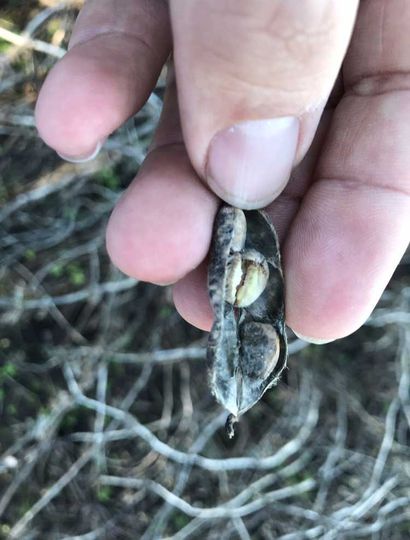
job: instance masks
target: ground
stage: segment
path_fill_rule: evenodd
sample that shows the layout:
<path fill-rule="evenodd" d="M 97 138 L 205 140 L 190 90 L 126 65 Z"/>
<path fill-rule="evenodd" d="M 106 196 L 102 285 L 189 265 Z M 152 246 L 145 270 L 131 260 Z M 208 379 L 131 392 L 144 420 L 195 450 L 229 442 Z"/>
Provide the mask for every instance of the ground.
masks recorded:
<path fill-rule="evenodd" d="M 161 83 L 142 111 L 110 139 L 98 159 L 84 166 L 64 163 L 37 138 L 32 110 L 40 84 L 65 47 L 80 1 L 71 1 L 62 9 L 54 0 L 7 1 L 0 10 L 0 538 L 56 540 L 191 538 L 228 539 L 337 539 L 342 538 L 401 539 L 410 538 L 410 467 L 409 454 L 410 398 L 410 257 L 405 257 L 371 318 L 362 329 L 350 337 L 325 346 L 308 345 L 289 334 L 291 353 L 286 378 L 240 421 L 235 439 L 228 441 L 223 428 L 226 417 L 209 393 L 205 360 L 206 334 L 189 327 L 174 310 L 169 289 L 138 283 L 117 271 L 109 262 L 104 245 L 105 226 L 112 207 L 141 164 L 161 107 Z"/>

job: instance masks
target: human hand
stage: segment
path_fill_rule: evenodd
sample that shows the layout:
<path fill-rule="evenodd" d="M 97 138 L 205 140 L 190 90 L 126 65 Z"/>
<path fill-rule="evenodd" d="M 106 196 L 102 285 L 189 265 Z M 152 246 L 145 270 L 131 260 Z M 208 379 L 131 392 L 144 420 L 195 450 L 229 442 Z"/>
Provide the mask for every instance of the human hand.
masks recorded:
<path fill-rule="evenodd" d="M 262 0 L 258 2 L 219 0 L 170 0 L 170 7 L 162 0 L 88 0 L 73 30 L 69 51 L 50 73 L 41 91 L 36 108 L 37 125 L 42 138 L 59 153 L 72 158 L 88 158 L 105 138 L 141 107 L 151 92 L 172 47 L 175 70 L 170 70 L 164 108 L 152 148 L 137 177 L 115 208 L 107 230 L 107 247 L 113 262 L 124 272 L 139 279 L 159 283 L 175 283 L 174 298 L 178 310 L 192 324 L 209 330 L 213 318 L 206 291 L 205 263 L 219 198 L 242 208 L 267 207 L 282 241 L 288 325 L 301 335 L 324 341 L 343 337 L 358 328 L 370 314 L 407 247 L 410 228 L 410 3 L 405 0 L 362 0 L 356 17 L 357 0 Z M 343 61 L 342 72 L 325 112 L 323 111 Z"/>

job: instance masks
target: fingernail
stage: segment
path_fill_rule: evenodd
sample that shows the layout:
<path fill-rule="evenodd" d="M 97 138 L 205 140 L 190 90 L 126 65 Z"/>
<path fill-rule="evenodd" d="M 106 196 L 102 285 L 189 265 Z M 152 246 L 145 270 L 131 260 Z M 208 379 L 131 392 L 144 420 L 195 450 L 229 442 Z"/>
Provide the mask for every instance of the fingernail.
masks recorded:
<path fill-rule="evenodd" d="M 216 134 L 212 140 L 209 147 L 206 174 L 209 185 L 222 199 L 231 204 L 246 209 L 262 207 L 270 203 L 283 189 L 289 178 L 295 157 L 299 130 L 299 120 L 294 117 L 280 117 L 266 120 L 248 121 L 235 125 Z"/>
<path fill-rule="evenodd" d="M 76 156 L 68 155 L 57 152 L 57 153 L 60 157 L 66 161 L 73 163 L 84 163 L 93 160 L 99 153 L 105 141 L 105 140 L 97 143 L 97 145 L 94 150 L 90 153 L 84 154 L 85 155 Z"/>
<path fill-rule="evenodd" d="M 166 287 L 175 284 L 175 280 L 173 280 L 171 281 L 157 282 L 159 281 L 152 282 L 152 283 L 157 286 Z"/>
<path fill-rule="evenodd" d="M 294 334 L 299 338 L 307 342 L 318 345 L 321 345 L 333 342 L 333 341 L 336 341 L 332 339 L 329 340 L 325 339 L 321 339 L 303 336 L 303 335 L 298 333 L 294 330 L 292 329 Z"/>

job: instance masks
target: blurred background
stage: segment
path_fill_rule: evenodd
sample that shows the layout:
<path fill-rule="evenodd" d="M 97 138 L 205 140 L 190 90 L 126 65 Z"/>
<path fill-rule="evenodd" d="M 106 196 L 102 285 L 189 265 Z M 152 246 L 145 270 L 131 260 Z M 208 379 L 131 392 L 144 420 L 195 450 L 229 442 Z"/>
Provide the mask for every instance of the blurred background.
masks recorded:
<path fill-rule="evenodd" d="M 65 163 L 38 138 L 32 114 L 37 93 L 49 69 L 64 53 L 81 1 L 2 0 L 0 10 L 0 538 L 58 540 L 192 538 L 221 539 L 410 539 L 410 391 L 410 257 L 406 255 L 369 322 L 353 336 L 319 348 L 291 337 L 289 367 L 283 381 L 241 419 L 235 439 L 228 441 L 223 428 L 226 416 L 209 393 L 205 359 L 206 335 L 183 322 L 172 305 L 170 290 L 137 282 L 121 274 L 109 262 L 104 245 L 104 231 L 110 211 L 142 162 L 161 109 L 163 77 L 142 111 L 111 137 L 96 161 L 79 165 Z"/>

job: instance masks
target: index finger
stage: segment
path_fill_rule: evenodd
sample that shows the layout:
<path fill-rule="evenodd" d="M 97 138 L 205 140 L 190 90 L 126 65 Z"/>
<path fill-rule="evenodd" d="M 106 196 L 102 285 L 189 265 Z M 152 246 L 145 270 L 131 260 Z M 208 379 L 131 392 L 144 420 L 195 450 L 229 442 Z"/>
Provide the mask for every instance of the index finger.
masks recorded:
<path fill-rule="evenodd" d="M 171 36 L 166 4 L 159 0 L 89 0 L 78 17 L 71 39 L 69 51 L 48 75 L 39 95 L 36 108 L 36 120 L 39 133 L 46 143 L 60 153 L 70 158 L 79 159 L 88 157 L 104 139 L 142 106 L 152 90 L 170 50 Z"/>

